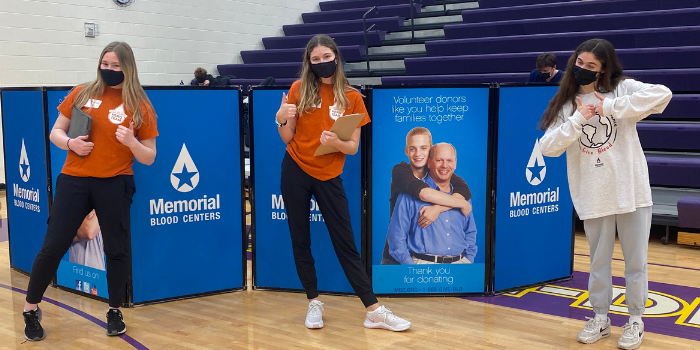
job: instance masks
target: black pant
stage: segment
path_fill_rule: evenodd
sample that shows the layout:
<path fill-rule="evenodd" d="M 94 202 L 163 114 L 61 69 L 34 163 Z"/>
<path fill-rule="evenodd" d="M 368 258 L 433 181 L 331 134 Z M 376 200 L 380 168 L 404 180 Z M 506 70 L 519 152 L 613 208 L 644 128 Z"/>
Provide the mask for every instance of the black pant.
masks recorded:
<path fill-rule="evenodd" d="M 68 250 L 84 219 L 91 210 L 95 210 L 102 234 L 106 258 L 106 269 L 110 307 L 120 307 L 124 296 L 128 277 L 131 271 L 129 254 L 130 250 L 130 207 L 135 190 L 133 175 L 123 175 L 107 178 L 77 177 L 61 174 L 57 177 L 56 190 L 44 242 L 33 263 L 26 300 L 30 305 L 39 303 L 45 291 L 56 272 L 62 258 Z"/>
<path fill-rule="evenodd" d="M 348 204 L 340 177 L 324 181 L 313 178 L 302 170 L 287 152 L 282 163 L 281 190 L 284 200 L 291 237 L 297 272 L 308 298 L 312 299 L 318 297 L 317 282 L 314 260 L 311 251 L 310 226 L 309 220 L 311 196 L 315 197 L 327 226 L 334 249 L 347 278 L 357 295 L 366 307 L 378 303 L 374 294 L 360 256 L 355 246 L 354 237 L 351 226 Z"/>

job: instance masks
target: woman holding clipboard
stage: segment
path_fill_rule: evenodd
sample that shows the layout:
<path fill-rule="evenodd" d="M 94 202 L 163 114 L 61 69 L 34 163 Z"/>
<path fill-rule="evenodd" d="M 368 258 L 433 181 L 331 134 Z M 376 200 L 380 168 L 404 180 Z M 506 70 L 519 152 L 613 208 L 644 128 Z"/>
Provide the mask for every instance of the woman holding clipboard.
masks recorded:
<path fill-rule="evenodd" d="M 280 136 L 287 145 L 285 157 L 282 163 L 281 190 L 285 203 L 297 272 L 310 302 L 305 323 L 307 328 L 323 328 L 323 304 L 318 298 L 317 281 L 311 248 L 309 216 L 311 196 L 315 197 L 325 221 L 337 256 L 348 280 L 368 311 L 363 325 L 368 328 L 380 328 L 395 331 L 407 330 L 411 323 L 396 316 L 388 309 L 379 305 L 354 242 L 347 200 L 340 176 L 342 172 L 346 155 L 354 155 L 358 151 L 360 136 L 360 127 L 370 122 L 361 94 L 349 85 L 344 73 L 338 48 L 334 41 L 327 35 L 317 35 L 308 42 L 304 55 L 300 79 L 293 83 L 288 95 L 283 94 L 281 106 L 276 114 L 276 122 Z M 342 140 L 333 132 L 329 131 L 337 119 L 349 114 L 365 114 L 348 140 Z M 316 151 L 322 146 L 334 147 L 338 151 L 315 156 Z"/>
<path fill-rule="evenodd" d="M 158 134 L 156 123 L 156 114 L 138 79 L 133 51 L 126 42 L 113 42 L 105 47 L 100 56 L 95 80 L 74 88 L 57 109 L 60 114 L 51 131 L 50 140 L 61 149 L 69 151 L 61 173 L 57 178 L 55 194 L 44 242 L 33 263 L 23 315 L 25 322 L 25 339 L 36 342 L 45 338 L 46 334 L 40 323 L 42 315 L 38 305 L 48 285 L 55 274 L 62 258 L 69 248 L 84 218 L 94 209 L 98 217 L 103 237 L 110 308 L 107 313 L 107 335 L 114 336 L 125 333 L 126 329 L 120 309 L 131 269 L 129 257 L 130 217 L 130 207 L 135 190 L 132 167 L 134 158 L 139 162 L 148 165 L 154 162 L 156 154 L 155 138 Z M 85 118 L 83 111 L 93 119 L 89 135 L 70 138 L 68 133 L 72 125 L 77 126 L 78 118 Z M 76 123 L 71 123 L 72 117 L 76 118 Z"/>

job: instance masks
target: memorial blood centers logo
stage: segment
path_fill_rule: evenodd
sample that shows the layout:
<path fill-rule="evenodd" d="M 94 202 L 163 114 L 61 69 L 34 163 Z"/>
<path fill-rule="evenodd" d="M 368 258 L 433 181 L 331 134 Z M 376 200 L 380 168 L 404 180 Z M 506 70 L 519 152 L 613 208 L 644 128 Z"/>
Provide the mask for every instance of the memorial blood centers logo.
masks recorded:
<path fill-rule="evenodd" d="M 13 183 L 13 205 L 17 207 L 36 212 L 40 212 L 40 205 L 39 190 L 34 188 L 29 189 L 20 187 L 20 183 Z M 26 150 L 24 139 L 22 139 L 22 143 L 19 162 L 19 169 L 21 180 L 26 183 L 30 180 L 30 165 Z"/>
<path fill-rule="evenodd" d="M 221 220 L 221 214 L 219 211 L 221 207 L 221 197 L 219 193 L 213 194 L 205 194 L 195 198 L 183 194 L 193 191 L 199 185 L 199 171 L 192 158 L 184 142 L 181 150 L 173 168 L 170 173 L 170 183 L 174 189 L 180 192 L 182 197 L 171 200 L 166 200 L 162 198 L 150 200 L 149 207 L 151 216 L 150 221 L 150 226 L 156 226 L 217 220 Z M 165 195 L 170 197 L 170 193 Z"/>
<path fill-rule="evenodd" d="M 112 123 L 117 125 L 122 124 L 127 117 L 127 116 L 124 110 L 124 106 L 123 104 L 112 110 L 110 110 L 108 116 L 108 120 Z"/>
<path fill-rule="evenodd" d="M 523 186 L 527 188 L 522 188 L 522 191 L 511 191 L 510 196 L 510 207 L 509 216 L 513 218 L 556 212 L 558 211 L 559 193 L 559 187 L 545 189 L 540 187 L 539 192 L 533 192 L 532 187 Z M 546 165 L 541 150 L 540 142 L 536 138 L 534 146 L 525 170 L 526 180 L 530 185 L 535 186 L 542 184 L 544 181 L 546 173 Z"/>
<path fill-rule="evenodd" d="M 177 191 L 185 193 L 185 192 L 189 192 L 196 188 L 199 182 L 199 172 L 188 151 L 184 142 L 182 148 L 173 168 L 171 173 L 170 180 L 172 185 Z"/>
<path fill-rule="evenodd" d="M 335 120 L 336 120 L 344 115 L 344 110 L 341 110 L 335 105 L 331 106 L 329 106 L 329 114 L 332 119 Z"/>
<path fill-rule="evenodd" d="M 546 173 L 546 165 L 543 156 L 541 152 L 541 147 L 538 139 L 536 139 L 535 144 L 526 168 L 526 176 L 527 180 L 531 185 L 536 186 L 540 184 L 544 180 Z"/>
<path fill-rule="evenodd" d="M 30 170 L 31 170 L 25 146 L 24 139 L 22 139 L 21 154 L 20 153 L 19 167 L 20 175 L 23 182 L 28 182 L 30 177 Z"/>

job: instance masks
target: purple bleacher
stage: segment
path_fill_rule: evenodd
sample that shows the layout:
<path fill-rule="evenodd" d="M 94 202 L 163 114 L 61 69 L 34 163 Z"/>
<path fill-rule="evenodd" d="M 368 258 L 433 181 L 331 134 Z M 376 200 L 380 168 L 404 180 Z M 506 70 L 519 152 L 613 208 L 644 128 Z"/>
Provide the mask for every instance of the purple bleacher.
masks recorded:
<path fill-rule="evenodd" d="M 677 202 L 678 217 L 679 221 L 678 226 L 684 228 L 691 228 L 700 229 L 700 198 L 687 196 L 680 198 Z"/>
<path fill-rule="evenodd" d="M 507 7 L 527 5 L 535 5 L 553 3 L 558 3 L 566 0 L 478 0 L 479 8 L 492 8 Z"/>
<path fill-rule="evenodd" d="M 368 8 L 374 6 L 384 6 L 404 4 L 408 4 L 409 0 L 338 0 L 334 1 L 326 1 L 318 3 L 322 11 L 328 11 L 361 8 Z M 415 0 L 414 2 L 420 3 L 424 6 L 434 5 L 434 0 Z"/>
<path fill-rule="evenodd" d="M 650 182 L 652 186 L 685 187 L 696 188 L 700 188 L 700 163 L 700 159 L 696 158 L 649 157 L 646 157 L 649 171 Z"/>
<path fill-rule="evenodd" d="M 482 73 L 517 72 L 526 72 L 534 69 L 536 60 L 541 52 L 528 52 L 524 53 L 493 54 L 408 58 L 404 59 L 405 66 L 407 75 L 469 74 Z M 700 46 L 687 47 L 651 48 L 617 49 L 616 52 L 625 69 L 662 69 L 667 67 L 682 68 L 700 68 Z M 569 57 L 574 51 L 555 51 L 553 52 L 559 59 L 559 68 L 563 70 Z"/>
<path fill-rule="evenodd" d="M 241 56 L 245 64 L 254 63 L 264 63 L 287 62 L 301 62 L 305 49 L 306 48 L 295 48 L 291 49 L 254 50 L 246 51 L 241 51 Z M 361 61 L 366 53 L 365 46 L 354 45 L 352 46 L 339 46 L 338 48 L 344 61 L 349 62 L 354 62 Z"/>
<path fill-rule="evenodd" d="M 347 20 L 362 19 L 364 13 L 372 7 L 366 7 L 364 8 L 350 9 L 342 10 L 326 11 L 307 13 L 302 14 L 303 23 L 311 23 L 337 21 Z M 403 4 L 398 5 L 382 6 L 378 6 L 378 12 L 373 11 L 368 14 L 366 18 L 373 18 L 397 16 L 404 18 L 411 18 L 410 5 L 407 1 Z M 421 12 L 421 4 L 417 1 L 414 5 L 414 16 Z"/>
<path fill-rule="evenodd" d="M 500 8 L 476 9 L 462 11 L 463 23 L 471 23 L 488 22 L 536 18 L 585 15 L 596 14 L 659 10 L 696 7 L 700 6 L 697 0 L 609 0 L 579 1 L 572 1 L 548 4 L 516 6 Z"/>
<path fill-rule="evenodd" d="M 284 34 L 288 36 L 294 35 L 317 34 L 342 33 L 360 31 L 364 31 L 362 18 L 357 20 L 349 20 L 303 24 L 283 25 Z M 400 17 L 384 17 L 368 19 L 366 25 L 368 29 L 373 23 L 376 29 L 386 31 L 398 31 L 402 26 L 404 19 Z"/>
<path fill-rule="evenodd" d="M 302 63 L 301 62 L 270 63 L 248 64 L 223 64 L 217 66 L 218 70 L 221 75 L 233 75 L 242 79 L 263 79 L 269 76 L 276 78 L 290 78 L 298 76 Z"/>
<path fill-rule="evenodd" d="M 520 35 L 543 34 L 562 32 L 568 33 L 595 30 L 599 31 L 605 30 L 651 28 L 689 26 L 700 26 L 700 7 L 689 9 L 680 9 L 602 14 L 548 18 L 476 23 L 449 25 L 444 26 L 445 39 L 492 37 Z"/>
<path fill-rule="evenodd" d="M 529 73 L 493 73 L 489 74 L 471 74 L 449 75 L 425 75 L 403 76 L 388 76 L 382 77 L 382 85 L 410 85 L 443 84 L 486 83 L 494 82 L 501 83 L 517 82 L 521 83 L 527 80 Z M 662 84 L 674 91 L 700 91 L 700 69 L 660 69 L 656 70 L 630 70 L 624 71 L 626 75 L 643 82 L 649 83 Z"/>
<path fill-rule="evenodd" d="M 646 83 L 661 84 L 666 86 L 673 91 L 700 91 L 700 69 L 660 69 L 656 70 L 631 70 L 625 71 L 625 75 L 629 76 L 635 79 Z"/>
<path fill-rule="evenodd" d="M 670 102 L 662 114 L 649 116 L 648 119 L 653 120 L 680 120 L 691 119 L 700 120 L 700 94 L 674 94 Z"/>
<path fill-rule="evenodd" d="M 314 37 L 315 34 L 309 34 L 305 35 L 276 37 L 267 37 L 262 39 L 265 49 L 272 49 L 304 48 L 310 39 Z M 362 31 L 357 32 L 337 33 L 330 34 L 336 43 L 336 44 L 341 46 L 364 45 L 364 35 Z M 368 45 L 371 47 L 381 46 L 386 33 L 385 31 L 379 31 L 371 30 L 367 35 Z"/>
<path fill-rule="evenodd" d="M 601 38 L 609 40 L 617 49 L 634 48 L 642 48 L 688 46 L 700 46 L 700 26 L 690 26 L 686 27 L 678 27 L 595 31 L 568 33 L 559 33 L 515 36 L 461 39 L 430 41 L 425 44 L 427 56 L 446 56 L 507 53 L 557 51 L 572 50 L 585 41 L 592 38 Z"/>
<path fill-rule="evenodd" d="M 509 73 L 475 74 L 451 75 L 434 75 L 412 76 L 385 76 L 381 78 L 382 85 L 416 85 L 439 84 L 458 84 L 481 83 L 488 83 L 497 82 L 501 83 L 512 82 L 525 82 L 529 75 L 529 73 Z"/>
<path fill-rule="evenodd" d="M 686 151 L 700 151 L 700 124 L 678 124 L 656 123 L 637 123 L 637 130 L 642 147 L 646 150 L 663 150 Z M 700 177 L 700 171 L 697 176 Z"/>
<path fill-rule="evenodd" d="M 246 95 L 248 94 L 248 88 L 251 86 L 257 86 L 261 84 L 265 79 L 231 79 L 230 82 L 231 85 L 240 86 L 242 87 L 243 94 Z M 290 86 L 293 82 L 297 80 L 297 78 L 282 78 L 278 79 L 275 79 L 275 85 L 280 86 Z"/>

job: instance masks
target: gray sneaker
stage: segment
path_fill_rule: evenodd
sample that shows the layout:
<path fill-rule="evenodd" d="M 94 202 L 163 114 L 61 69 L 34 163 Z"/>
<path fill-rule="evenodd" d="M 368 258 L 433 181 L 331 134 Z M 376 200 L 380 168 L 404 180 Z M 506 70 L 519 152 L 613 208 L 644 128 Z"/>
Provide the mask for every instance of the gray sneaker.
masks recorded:
<path fill-rule="evenodd" d="M 395 315 L 388 309 L 381 305 L 378 309 L 372 312 L 368 312 L 363 325 L 367 328 L 376 328 L 385 329 L 393 331 L 403 331 L 409 329 L 412 323 Z"/>
<path fill-rule="evenodd" d="M 623 328 L 623 334 L 619 339 L 617 344 L 618 348 L 623 349 L 635 349 L 639 348 L 644 338 L 644 327 L 643 323 L 634 322 L 633 324 L 626 323 Z"/>
<path fill-rule="evenodd" d="M 305 322 L 305 326 L 310 329 L 318 329 L 323 328 L 323 324 L 322 315 L 324 310 L 323 307 L 323 303 L 318 300 L 312 300 L 309 304 L 309 308 L 307 314 Z"/>
<path fill-rule="evenodd" d="M 589 344 L 594 343 L 603 338 L 610 336 L 611 331 L 610 320 L 607 316 L 605 321 L 598 320 L 595 318 L 590 318 L 588 322 L 582 331 L 578 333 L 577 340 L 582 343 Z"/>

